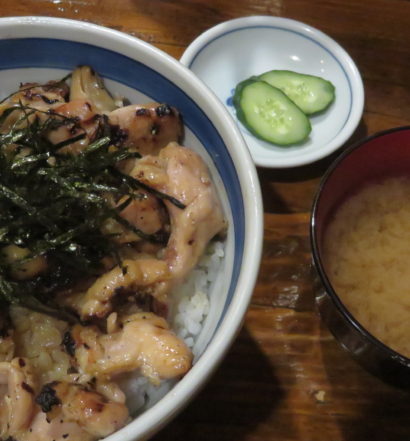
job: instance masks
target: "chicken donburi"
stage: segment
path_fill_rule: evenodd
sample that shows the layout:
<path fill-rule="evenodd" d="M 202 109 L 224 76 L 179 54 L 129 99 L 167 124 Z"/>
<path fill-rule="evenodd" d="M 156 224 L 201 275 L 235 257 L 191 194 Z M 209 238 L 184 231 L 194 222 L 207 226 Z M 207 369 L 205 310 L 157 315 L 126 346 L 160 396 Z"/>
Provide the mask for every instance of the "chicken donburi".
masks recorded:
<path fill-rule="evenodd" d="M 181 146 L 183 127 L 178 110 L 164 102 L 124 106 L 110 96 L 99 76 L 88 66 L 76 68 L 68 80 L 24 84 L 0 104 L 0 298 L 2 305 L 0 344 L 0 439 L 20 441 L 91 441 L 105 437 L 125 425 L 130 417 L 122 381 L 124 375 L 144 376 L 153 385 L 183 376 L 192 366 L 192 350 L 173 330 L 168 319 L 174 297 L 215 237 L 223 235 L 226 225 L 218 197 L 203 159 L 191 149 Z"/>

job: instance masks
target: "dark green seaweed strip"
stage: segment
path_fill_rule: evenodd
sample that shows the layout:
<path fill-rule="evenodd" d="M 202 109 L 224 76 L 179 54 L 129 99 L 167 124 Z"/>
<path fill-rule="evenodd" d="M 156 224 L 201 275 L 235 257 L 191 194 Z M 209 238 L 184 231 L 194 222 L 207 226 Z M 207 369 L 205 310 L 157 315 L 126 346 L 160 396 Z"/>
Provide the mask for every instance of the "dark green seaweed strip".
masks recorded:
<path fill-rule="evenodd" d="M 143 196 L 142 189 L 181 208 L 186 207 L 181 202 L 121 172 L 116 168 L 122 161 L 141 158 L 139 153 L 130 151 L 125 148 L 111 150 L 110 128 L 103 116 L 94 140 L 78 154 L 58 152 L 61 148 L 86 138 L 86 133 L 79 125 L 76 118 L 69 118 L 52 111 L 45 112 L 20 103 L 4 111 L 0 118 L 1 126 L 14 111 L 21 112 L 8 131 L 0 135 L 0 206 L 2 214 L 0 218 L 0 249 L 12 243 L 27 248 L 30 253 L 24 258 L 11 264 L 0 261 L 0 297 L 7 303 L 18 303 L 36 310 L 54 308 L 52 295 L 56 288 L 68 286 L 80 278 L 98 275 L 103 268 L 101 264 L 102 257 L 111 256 L 121 266 L 121 261 L 115 241 L 117 235 L 103 233 L 102 225 L 109 219 L 114 219 L 126 229 L 151 242 L 166 244 L 168 237 L 166 233 L 146 234 L 122 217 L 120 213 L 135 199 Z M 46 256 L 51 271 L 39 275 L 32 280 L 20 282 L 10 279 L 10 270 L 17 264 L 23 264 L 39 256 Z M 74 134 L 78 130 L 83 130 L 80 134 L 53 145 L 49 140 L 49 134 L 63 125 Z"/>
<path fill-rule="evenodd" d="M 132 177 L 133 176 L 126 175 L 115 169 L 111 169 L 112 173 L 120 177 L 123 181 L 125 183 L 135 190 L 141 188 L 147 191 L 161 199 L 166 200 L 170 202 L 177 207 L 181 209 L 185 209 L 187 207 L 177 199 L 171 196 L 153 188 L 137 179 Z"/>

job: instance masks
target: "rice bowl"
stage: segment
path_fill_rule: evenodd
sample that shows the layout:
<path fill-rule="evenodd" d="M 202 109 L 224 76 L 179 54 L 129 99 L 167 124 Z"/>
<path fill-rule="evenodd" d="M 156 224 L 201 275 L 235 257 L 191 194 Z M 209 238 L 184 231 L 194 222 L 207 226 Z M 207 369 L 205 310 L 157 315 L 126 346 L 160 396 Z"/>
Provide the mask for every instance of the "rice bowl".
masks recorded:
<path fill-rule="evenodd" d="M 3 55 L 0 73 L 0 82 L 4 85 L 2 90 L 13 90 L 16 76 L 23 81 L 53 78 L 79 64 L 83 64 L 85 59 L 92 60 L 93 64 L 106 80 L 109 88 L 119 95 L 170 102 L 180 108 L 184 118 L 186 132 L 185 143 L 203 154 L 221 199 L 230 226 L 224 252 L 223 264 L 214 280 L 210 281 L 210 295 L 209 312 L 200 333 L 194 322 L 189 325 L 191 329 L 188 342 L 192 343 L 195 355 L 194 368 L 161 401 L 118 432 L 109 437 L 110 440 L 142 439 L 151 435 L 181 408 L 210 374 L 230 344 L 241 322 L 249 300 L 255 280 L 260 257 L 262 228 L 260 192 L 254 168 L 248 153 L 234 124 L 213 95 L 189 72 L 169 57 L 140 41 L 120 33 L 84 23 L 38 17 L 1 19 L 0 32 L 12 38 L 0 40 L 0 51 Z M 193 303 L 185 305 L 185 309 L 196 309 L 193 304 L 203 303 L 204 297 L 199 294 L 192 296 Z M 12 44 L 14 55 L 12 61 L 6 57 Z M 175 314 L 175 322 L 181 322 L 181 312 Z M 121 72 L 114 68 L 121 64 Z M 107 56 L 112 59 L 112 63 L 107 63 Z M 204 318 L 204 311 L 197 313 Z M 198 334 L 195 343 L 192 336 Z M 31 51 L 26 50 L 28 44 Z"/>

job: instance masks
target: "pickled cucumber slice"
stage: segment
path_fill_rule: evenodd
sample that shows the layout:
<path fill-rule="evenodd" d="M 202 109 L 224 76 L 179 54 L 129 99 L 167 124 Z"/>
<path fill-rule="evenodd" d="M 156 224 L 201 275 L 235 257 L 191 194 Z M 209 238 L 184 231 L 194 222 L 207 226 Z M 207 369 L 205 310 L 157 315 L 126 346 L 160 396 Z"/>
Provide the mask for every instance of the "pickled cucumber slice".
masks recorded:
<path fill-rule="evenodd" d="M 331 82 L 319 77 L 286 70 L 273 70 L 260 75 L 258 78 L 283 91 L 305 114 L 309 115 L 324 111 L 333 101 L 335 97 L 335 87 Z"/>
<path fill-rule="evenodd" d="M 309 120 L 305 114 L 279 89 L 265 82 L 254 78 L 251 78 L 242 82 L 237 85 L 233 99 L 233 103 L 239 120 L 257 137 L 271 143 L 283 146 L 300 143 L 306 139 L 311 131 L 311 125 Z"/>

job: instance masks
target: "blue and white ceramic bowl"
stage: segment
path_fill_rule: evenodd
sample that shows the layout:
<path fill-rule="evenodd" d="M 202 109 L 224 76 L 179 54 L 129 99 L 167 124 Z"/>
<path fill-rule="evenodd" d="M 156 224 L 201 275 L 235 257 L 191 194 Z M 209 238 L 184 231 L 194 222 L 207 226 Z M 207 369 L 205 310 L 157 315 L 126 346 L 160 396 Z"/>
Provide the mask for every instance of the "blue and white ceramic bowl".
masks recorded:
<path fill-rule="evenodd" d="M 338 43 L 322 32 L 306 24 L 282 17 L 250 16 L 221 23 L 203 33 L 191 43 L 181 58 L 181 62 L 188 67 L 213 90 L 235 119 L 236 117 L 232 102 L 233 90 L 238 83 L 252 76 L 256 76 L 271 70 L 289 70 L 325 78 L 334 84 L 336 91 L 336 99 L 325 112 L 311 117 L 312 131 L 307 141 L 300 145 L 284 147 L 275 146 L 257 138 L 238 122 L 240 128 L 256 164 L 263 167 L 282 168 L 305 165 L 316 161 L 332 153 L 346 142 L 355 130 L 361 118 L 364 104 L 364 90 L 360 74 L 352 58 Z"/>
<path fill-rule="evenodd" d="M 83 22 L 43 17 L 15 17 L 0 19 L 0 96 L 4 97 L 18 88 L 19 82 L 38 81 L 43 83 L 52 79 L 59 79 L 78 65 L 88 64 L 101 74 L 111 92 L 127 97 L 133 102 L 160 101 L 177 107 L 183 115 L 186 133 L 184 144 L 200 152 L 207 162 L 220 195 L 229 224 L 224 262 L 211 292 L 211 309 L 194 349 L 195 361 L 192 370 L 159 401 L 121 430 L 106 439 L 112 441 L 141 440 L 151 436 L 182 408 L 200 387 L 215 368 L 232 342 L 243 320 L 253 289 L 259 267 L 263 229 L 262 218 L 263 213 L 259 185 L 252 159 L 235 124 L 221 103 L 197 77 L 180 63 L 159 50 L 131 36 L 109 29 Z"/>

